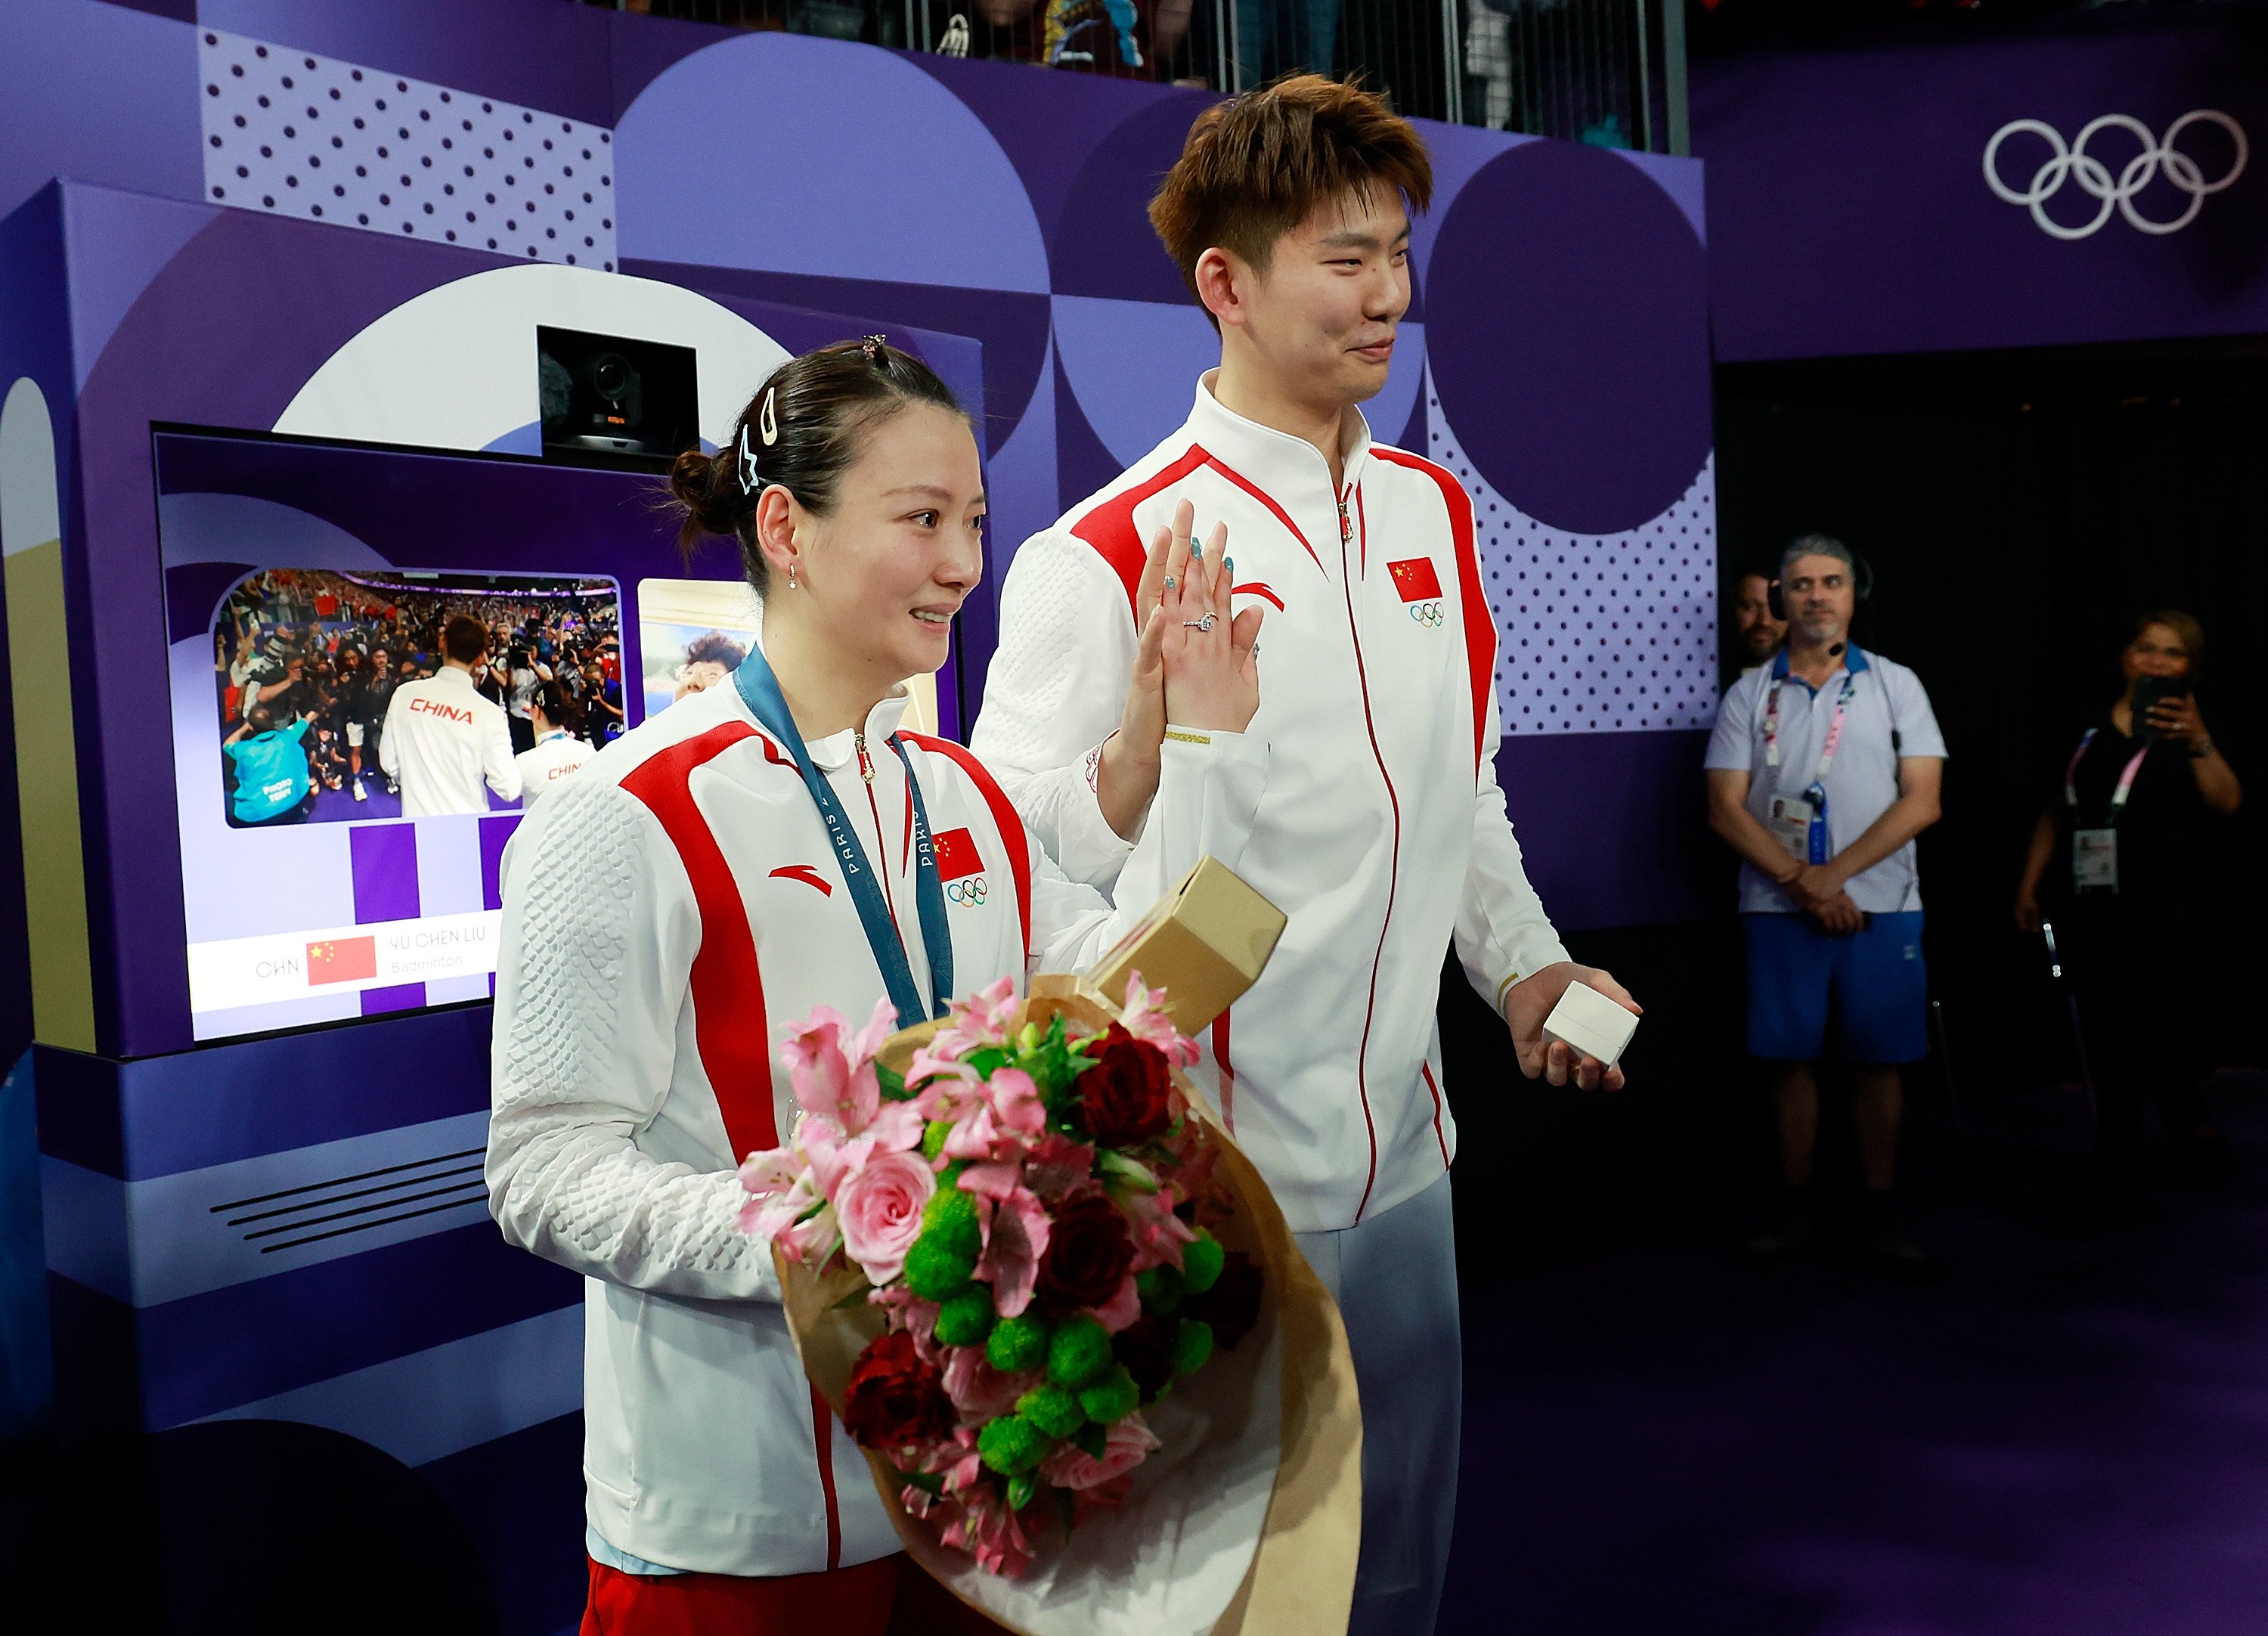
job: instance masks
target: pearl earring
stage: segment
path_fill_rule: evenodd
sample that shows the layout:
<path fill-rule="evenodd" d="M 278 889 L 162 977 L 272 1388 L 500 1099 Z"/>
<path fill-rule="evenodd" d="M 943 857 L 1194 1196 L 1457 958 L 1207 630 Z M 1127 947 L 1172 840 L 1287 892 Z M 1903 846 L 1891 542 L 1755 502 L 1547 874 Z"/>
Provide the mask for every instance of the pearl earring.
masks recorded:
<path fill-rule="evenodd" d="M 797 571 L 792 564 L 788 570 L 788 578 L 787 582 L 790 589 L 798 588 Z"/>

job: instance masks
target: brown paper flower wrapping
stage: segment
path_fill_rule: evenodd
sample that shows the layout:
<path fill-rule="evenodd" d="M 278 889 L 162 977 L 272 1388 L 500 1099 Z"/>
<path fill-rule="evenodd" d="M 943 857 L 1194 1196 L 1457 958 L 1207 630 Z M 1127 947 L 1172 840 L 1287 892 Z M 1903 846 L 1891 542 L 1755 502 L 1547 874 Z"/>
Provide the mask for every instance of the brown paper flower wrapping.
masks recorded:
<path fill-rule="evenodd" d="M 1089 1517 L 1068 1538 L 1050 1534 L 1026 1575 L 1011 1581 L 983 1572 L 967 1554 L 939 1545 L 930 1527 L 903 1512 L 900 1479 L 884 1458 L 867 1455 L 879 1493 L 910 1557 L 954 1594 L 1020 1636 L 1329 1636 L 1346 1628 L 1360 1537 L 1361 1420 L 1354 1372 L 1340 1314 L 1292 1237 L 1270 1189 L 1179 1071 L 1174 1080 L 1222 1149 L 1219 1170 L 1235 1199 L 1235 1216 L 1217 1231 L 1226 1249 L 1249 1253 L 1267 1274 L 1260 1322 L 1250 1335 L 1144 1413 L 1162 1445 L 1136 1471 L 1132 1493 L 1123 1510 Z M 864 1273 L 838 1261 L 822 1276 L 776 1256 L 788 1322 L 809 1378 L 839 1416 L 851 1368 L 861 1350 L 886 1328 L 882 1312 L 865 1302 Z M 1075 1033 L 1101 1033 L 1111 1018 L 1064 977 L 1035 978 L 1016 1027 L 1064 1013 Z M 901 1071 L 939 1024 L 902 1030 L 883 1046 L 880 1060 Z"/>

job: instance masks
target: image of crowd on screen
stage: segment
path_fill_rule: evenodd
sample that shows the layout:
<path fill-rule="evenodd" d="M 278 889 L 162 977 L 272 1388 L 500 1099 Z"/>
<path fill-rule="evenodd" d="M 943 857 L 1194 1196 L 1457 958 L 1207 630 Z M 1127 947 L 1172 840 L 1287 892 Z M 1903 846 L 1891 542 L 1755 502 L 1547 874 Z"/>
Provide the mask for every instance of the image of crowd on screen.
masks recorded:
<path fill-rule="evenodd" d="M 478 689 L 508 712 L 515 753 L 536 748 L 538 691 L 548 689 L 557 712 L 546 715 L 543 732 L 566 727 L 596 749 L 624 729 L 618 593 L 608 580 L 439 576 L 418 584 L 396 576 L 276 568 L 247 577 L 221 606 L 214 628 L 217 701 L 222 736 L 222 785 L 228 822 L 237 827 L 388 818 L 401 814 L 399 790 L 382 770 L 379 749 L 392 696 L 402 684 L 433 676 L 442 663 L 441 630 L 456 615 L 475 617 L 489 630 L 489 663 L 476 677 Z"/>

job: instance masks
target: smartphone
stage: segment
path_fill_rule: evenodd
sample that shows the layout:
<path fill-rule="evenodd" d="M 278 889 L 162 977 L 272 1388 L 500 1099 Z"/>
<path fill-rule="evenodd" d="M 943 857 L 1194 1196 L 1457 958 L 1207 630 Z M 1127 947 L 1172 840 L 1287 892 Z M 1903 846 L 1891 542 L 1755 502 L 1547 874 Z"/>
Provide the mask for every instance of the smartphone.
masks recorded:
<path fill-rule="evenodd" d="M 2132 696 L 2134 737 L 2144 741 L 2154 741 L 2164 736 L 2148 722 L 2152 708 L 2164 699 L 2188 696 L 2191 685 L 2186 678 L 2169 678 L 2141 676 L 2134 681 Z"/>

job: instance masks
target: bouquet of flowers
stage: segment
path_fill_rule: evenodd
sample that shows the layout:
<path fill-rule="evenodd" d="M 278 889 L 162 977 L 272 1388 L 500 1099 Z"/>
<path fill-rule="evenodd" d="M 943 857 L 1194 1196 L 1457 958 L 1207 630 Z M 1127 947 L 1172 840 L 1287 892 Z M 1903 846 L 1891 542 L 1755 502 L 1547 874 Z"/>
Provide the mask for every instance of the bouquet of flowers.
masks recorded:
<path fill-rule="evenodd" d="M 1144 1413 L 1255 1330 L 1266 1280 L 1251 1255 L 1221 1242 L 1234 1206 L 1215 1175 L 1221 1148 L 1174 1079 L 1198 1054 L 1136 976 L 1118 1014 L 1094 1028 L 1062 1010 L 1027 1019 L 1007 979 L 960 1003 L 897 1071 L 882 1059 L 892 1012 L 886 999 L 862 1031 L 823 1006 L 790 1035 L 783 1055 L 801 1113 L 789 1144 L 746 1161 L 744 1226 L 800 1269 L 855 1283 L 845 1298 L 879 1308 L 887 1324 L 855 1357 L 839 1412 L 852 1437 L 892 1470 L 903 1510 L 992 1574 L 1022 1576 L 1046 1537 L 1125 1501 L 1137 1470 L 1160 1444 Z"/>

